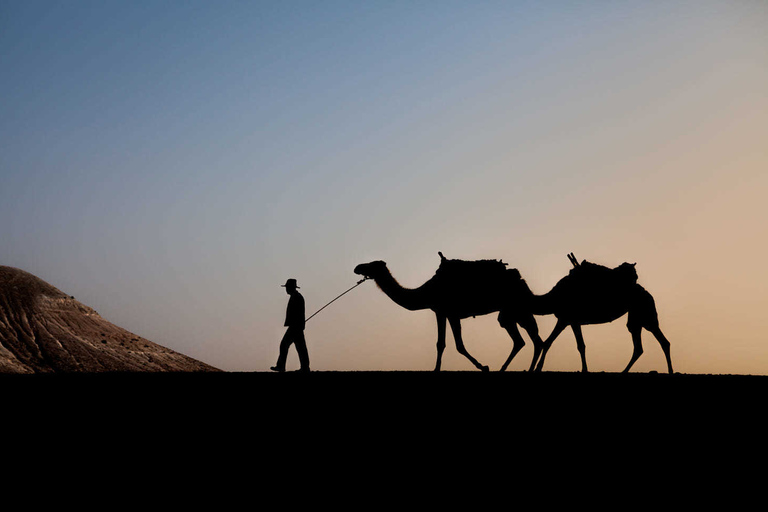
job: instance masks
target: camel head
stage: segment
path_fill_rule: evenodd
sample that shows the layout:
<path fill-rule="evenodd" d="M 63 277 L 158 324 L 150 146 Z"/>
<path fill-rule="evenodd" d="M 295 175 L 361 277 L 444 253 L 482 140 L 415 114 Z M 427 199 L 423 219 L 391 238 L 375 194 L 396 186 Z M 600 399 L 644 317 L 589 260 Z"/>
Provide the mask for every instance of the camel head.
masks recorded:
<path fill-rule="evenodd" d="M 361 275 L 367 278 L 371 278 L 375 279 L 385 273 L 388 272 L 386 264 L 384 261 L 372 261 L 374 262 L 360 264 L 356 266 L 354 270 L 355 274 Z"/>

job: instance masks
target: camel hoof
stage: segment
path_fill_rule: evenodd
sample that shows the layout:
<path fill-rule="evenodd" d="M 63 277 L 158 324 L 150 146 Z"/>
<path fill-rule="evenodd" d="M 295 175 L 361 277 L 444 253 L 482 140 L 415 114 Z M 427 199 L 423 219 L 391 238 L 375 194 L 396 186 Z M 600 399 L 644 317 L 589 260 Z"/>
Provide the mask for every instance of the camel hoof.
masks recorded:
<path fill-rule="evenodd" d="M 480 369 L 481 369 L 482 372 L 489 372 L 490 370 L 488 366 L 483 365 Z"/>

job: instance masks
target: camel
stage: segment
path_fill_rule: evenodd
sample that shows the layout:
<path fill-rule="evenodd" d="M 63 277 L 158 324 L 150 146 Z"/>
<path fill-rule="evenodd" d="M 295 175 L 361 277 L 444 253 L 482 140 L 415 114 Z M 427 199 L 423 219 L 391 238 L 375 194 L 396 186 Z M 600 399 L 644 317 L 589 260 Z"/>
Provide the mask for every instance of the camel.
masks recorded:
<path fill-rule="evenodd" d="M 585 351 L 585 346 L 581 329 L 581 325 L 609 323 L 628 313 L 627 327 L 632 337 L 634 348 L 630 361 L 623 371 L 627 373 L 643 352 L 641 337 L 642 327 L 651 332 L 659 342 L 666 358 L 669 374 L 673 373 L 670 352 L 670 343 L 661 331 L 654 299 L 637 281 L 636 263 L 624 263 L 613 269 L 583 261 L 580 265 L 572 253 L 568 255 L 574 268 L 545 295 L 534 297 L 531 308 L 535 315 L 554 314 L 558 321 L 543 345 L 535 371 L 542 371 L 546 354 L 557 337 L 568 325 L 572 328 L 581 358 L 582 372 L 588 372 Z M 537 350 L 532 365 L 536 364 Z"/>
<path fill-rule="evenodd" d="M 486 372 L 490 369 L 473 358 L 464 345 L 461 332 L 461 319 L 499 312 L 498 322 L 505 329 L 513 340 L 513 349 L 500 371 L 504 371 L 518 352 L 523 348 L 525 342 L 517 327 L 518 323 L 527 331 L 533 343 L 537 356 L 543 343 L 538 333 L 538 328 L 533 315 L 526 307 L 529 302 L 528 297 L 533 295 L 516 269 L 506 269 L 506 263 L 493 260 L 468 261 L 448 259 L 439 252 L 441 264 L 433 277 L 417 288 L 409 289 L 403 287 L 395 280 L 384 261 L 376 261 L 357 265 L 354 272 L 367 278 L 372 278 L 383 292 L 398 305 L 412 311 L 430 309 L 435 313 L 438 327 L 436 366 L 433 371 L 440 371 L 443 352 L 445 348 L 446 320 L 450 324 L 458 352 L 463 355 L 478 369 Z"/>

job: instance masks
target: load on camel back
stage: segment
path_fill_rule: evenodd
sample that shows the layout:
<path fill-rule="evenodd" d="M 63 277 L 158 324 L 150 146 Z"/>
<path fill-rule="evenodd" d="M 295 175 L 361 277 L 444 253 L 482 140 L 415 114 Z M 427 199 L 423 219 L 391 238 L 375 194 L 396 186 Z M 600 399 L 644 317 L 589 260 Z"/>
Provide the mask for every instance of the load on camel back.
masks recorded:
<path fill-rule="evenodd" d="M 584 312 L 622 305 L 633 295 L 630 290 L 638 286 L 638 275 L 636 269 L 636 263 L 623 263 L 614 268 L 604 266 L 584 260 L 580 264 L 571 252 L 568 257 L 573 266 L 568 275 L 559 281 L 550 293 L 553 297 L 560 295 L 562 299 L 572 301 L 574 310 Z"/>
<path fill-rule="evenodd" d="M 507 264 L 501 260 L 484 259 L 480 260 L 471 260 L 449 259 L 439 252 L 441 262 L 433 277 L 430 281 L 442 294 L 451 299 L 449 303 L 462 303 L 464 308 L 469 304 L 474 303 L 478 304 L 478 312 L 470 316 L 486 314 L 490 304 L 507 303 L 509 308 L 521 308 L 532 293 L 516 268 L 508 269 Z"/>
<path fill-rule="evenodd" d="M 608 267 L 583 260 L 580 264 L 572 253 L 567 256 L 574 267 L 569 272 L 569 276 L 573 276 L 575 280 L 579 280 L 590 281 L 599 286 L 605 283 L 615 283 L 621 286 L 625 285 L 630 286 L 637 283 L 638 275 L 635 268 L 637 263 L 624 263 L 612 269 Z"/>
<path fill-rule="evenodd" d="M 500 260 L 493 260 L 489 259 L 481 260 L 471 260 L 449 259 L 444 256 L 442 252 L 438 252 L 441 259 L 440 264 L 435 274 L 435 278 L 444 279 L 453 282 L 460 281 L 491 282 L 505 279 L 507 268 L 507 264 Z"/>

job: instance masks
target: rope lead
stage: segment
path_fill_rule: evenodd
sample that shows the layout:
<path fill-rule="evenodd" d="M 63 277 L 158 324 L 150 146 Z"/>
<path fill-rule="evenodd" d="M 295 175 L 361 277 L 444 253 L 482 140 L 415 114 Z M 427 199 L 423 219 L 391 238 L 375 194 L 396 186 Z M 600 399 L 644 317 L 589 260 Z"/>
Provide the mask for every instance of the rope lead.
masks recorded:
<path fill-rule="evenodd" d="M 332 300 L 309 317 L 304 321 L 307 322 L 313 317 L 332 303 L 353 289 L 360 285 L 367 280 L 371 278 L 365 277 L 356 283 L 358 284 L 353 286 Z"/>

